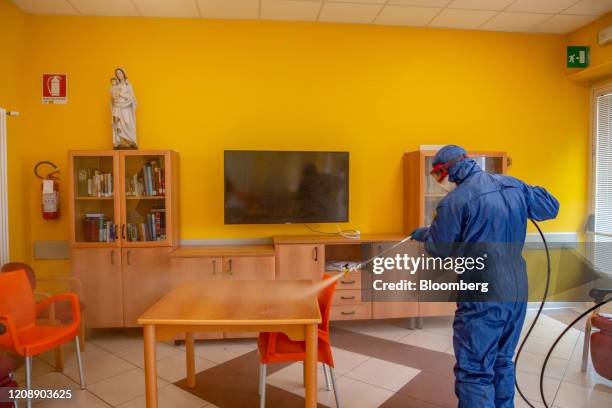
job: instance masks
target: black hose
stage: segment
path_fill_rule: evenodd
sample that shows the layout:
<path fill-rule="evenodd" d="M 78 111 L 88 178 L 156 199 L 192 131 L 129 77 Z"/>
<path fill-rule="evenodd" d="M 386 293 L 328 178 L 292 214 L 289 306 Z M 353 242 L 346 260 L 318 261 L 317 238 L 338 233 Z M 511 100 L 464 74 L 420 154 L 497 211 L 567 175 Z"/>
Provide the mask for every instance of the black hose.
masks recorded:
<path fill-rule="evenodd" d="M 548 296 L 551 274 L 550 254 L 547 242 L 541 229 L 537 223 L 532 219 L 529 219 L 539 232 L 545 248 L 547 261 L 547 273 L 545 289 L 541 302 L 534 320 L 533 321 L 518 349 L 515 360 L 515 386 L 522 399 L 532 408 L 537 408 L 531 404 L 523 393 L 518 383 L 516 373 L 516 368 L 518 364 L 519 358 L 525 344 L 536 324 L 540 316 Z M 548 408 L 548 406 L 544 398 L 543 387 L 543 374 L 540 379 L 540 390 L 544 404 Z"/>
<path fill-rule="evenodd" d="M 557 344 L 562 338 L 576 323 L 589 314 L 595 310 L 612 301 L 612 298 L 611 298 L 595 305 L 584 312 L 569 324 L 564 330 L 557 338 L 549 350 L 544 361 L 541 372 L 540 377 L 540 390 L 542 398 L 544 405 L 548 408 L 544 395 L 543 386 L 543 380 L 546 367 L 549 359 Z M 585 342 L 590 340 L 585 338 Z"/>
<path fill-rule="evenodd" d="M 515 358 L 515 386 L 520 395 L 527 404 L 532 408 L 536 408 L 526 397 L 520 388 L 516 379 L 516 368 L 522 350 L 534 327 L 535 326 L 547 299 L 551 277 L 550 256 L 548 245 L 544 235 L 538 224 L 534 220 L 530 220 L 537 229 L 542 239 L 545 248 L 547 260 L 547 276 L 544 294 L 536 316 L 521 344 Z M 544 393 L 544 374 L 549 360 L 556 346 L 566 333 L 580 320 L 595 310 L 612 301 L 612 298 L 605 301 L 602 301 L 587 310 L 570 323 L 556 339 L 550 348 L 546 356 L 541 369 L 539 383 L 540 393 L 544 407 L 549 408 Z"/>

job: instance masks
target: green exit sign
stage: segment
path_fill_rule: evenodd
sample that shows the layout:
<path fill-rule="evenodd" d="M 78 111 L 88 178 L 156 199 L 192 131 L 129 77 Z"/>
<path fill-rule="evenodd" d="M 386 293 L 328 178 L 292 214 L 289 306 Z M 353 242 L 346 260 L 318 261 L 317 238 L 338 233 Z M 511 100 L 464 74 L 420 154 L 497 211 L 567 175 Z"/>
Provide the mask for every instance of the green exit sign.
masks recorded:
<path fill-rule="evenodd" d="M 590 47 L 586 46 L 567 46 L 567 50 L 566 63 L 568 68 L 585 68 L 589 66 L 589 57 Z"/>

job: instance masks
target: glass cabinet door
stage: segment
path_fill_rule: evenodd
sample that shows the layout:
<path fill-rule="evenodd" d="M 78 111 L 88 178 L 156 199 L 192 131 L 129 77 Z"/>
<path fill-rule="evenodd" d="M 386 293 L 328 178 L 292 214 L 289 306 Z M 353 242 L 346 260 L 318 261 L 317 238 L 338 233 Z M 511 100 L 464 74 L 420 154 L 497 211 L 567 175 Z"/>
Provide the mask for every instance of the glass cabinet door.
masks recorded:
<path fill-rule="evenodd" d="M 447 193 L 430 174 L 433 161 L 433 156 L 425 156 L 424 179 L 424 201 L 423 205 L 424 211 L 424 225 L 430 225 L 435 215 L 436 209 L 440 201 Z M 475 160 L 483 170 L 492 173 L 497 173 L 501 174 L 505 173 L 506 156 L 502 154 L 494 155 L 476 154 L 469 154 L 469 157 Z"/>
<path fill-rule="evenodd" d="M 166 245 L 168 238 L 168 201 L 169 195 L 166 194 L 166 176 L 170 158 L 169 154 L 162 152 L 126 151 L 121 153 L 122 177 L 122 234 L 124 246 L 145 246 Z"/>
<path fill-rule="evenodd" d="M 107 245 L 116 246 L 119 240 L 118 221 L 118 208 L 116 199 L 117 187 L 115 154 L 111 152 L 105 154 L 83 153 L 75 152 L 70 155 L 71 164 L 72 184 L 72 238 L 73 244 L 88 246 L 102 246 Z"/>

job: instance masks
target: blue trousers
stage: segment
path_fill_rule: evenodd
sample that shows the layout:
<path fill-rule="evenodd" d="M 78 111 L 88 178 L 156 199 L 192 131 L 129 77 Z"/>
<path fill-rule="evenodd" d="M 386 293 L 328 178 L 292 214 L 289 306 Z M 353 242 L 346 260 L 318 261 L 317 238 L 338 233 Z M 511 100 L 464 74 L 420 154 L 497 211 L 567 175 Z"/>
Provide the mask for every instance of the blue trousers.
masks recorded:
<path fill-rule="evenodd" d="M 455 372 L 455 392 L 459 401 L 459 408 L 514 408 L 515 377 L 513 357 L 525 318 L 526 302 L 458 302 L 453 325 L 454 331 L 453 341 L 456 360 Z"/>

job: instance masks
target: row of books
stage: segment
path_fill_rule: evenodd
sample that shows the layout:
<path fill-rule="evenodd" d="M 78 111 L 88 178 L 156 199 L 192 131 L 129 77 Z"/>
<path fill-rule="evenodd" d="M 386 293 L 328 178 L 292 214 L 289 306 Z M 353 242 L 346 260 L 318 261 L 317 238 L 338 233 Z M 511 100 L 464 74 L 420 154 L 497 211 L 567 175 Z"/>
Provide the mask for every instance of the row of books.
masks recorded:
<path fill-rule="evenodd" d="M 166 214 L 164 209 L 154 209 L 146 215 L 146 221 L 143 223 L 128 223 L 126 230 L 126 237 L 128 241 L 161 241 L 166 239 Z"/>
<path fill-rule="evenodd" d="M 114 242 L 118 236 L 118 229 L 116 224 L 111 221 L 106 219 L 105 215 L 100 213 L 89 213 L 85 215 L 84 224 L 84 238 L 86 242 Z"/>
<path fill-rule="evenodd" d="M 85 169 L 79 169 L 78 173 L 79 187 L 79 195 L 84 195 L 96 197 L 109 197 L 113 196 L 113 175 L 110 173 L 101 173 L 96 169 L 87 168 Z"/>
<path fill-rule="evenodd" d="M 145 163 L 141 171 L 134 175 L 126 178 L 126 194 L 129 196 L 159 196 L 165 194 L 165 170 L 155 161 L 151 161 L 146 163 Z"/>

